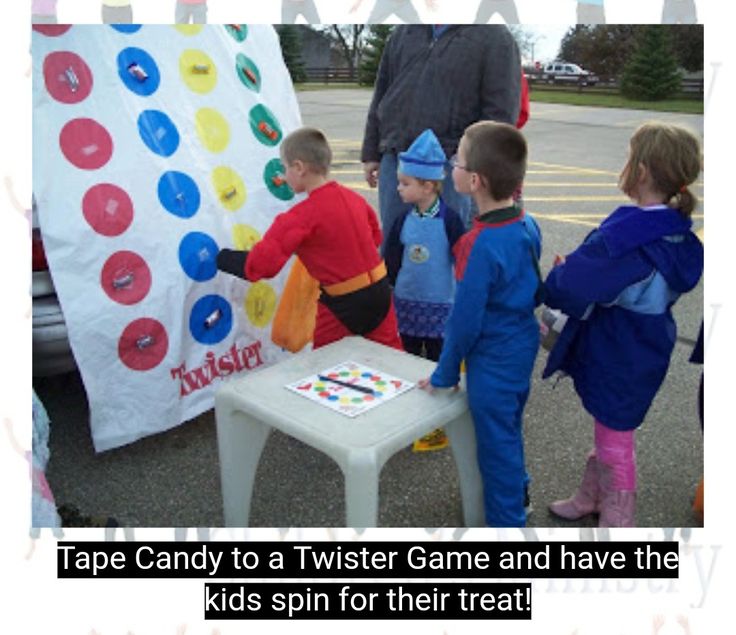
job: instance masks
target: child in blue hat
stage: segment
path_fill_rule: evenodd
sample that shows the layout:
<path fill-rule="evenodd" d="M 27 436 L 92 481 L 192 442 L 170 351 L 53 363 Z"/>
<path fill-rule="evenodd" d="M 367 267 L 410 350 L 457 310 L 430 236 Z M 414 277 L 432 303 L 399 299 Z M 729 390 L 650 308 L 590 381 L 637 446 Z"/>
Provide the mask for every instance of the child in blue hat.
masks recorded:
<path fill-rule="evenodd" d="M 446 156 L 434 132 L 426 128 L 406 151 L 399 154 L 398 171 L 398 192 L 403 202 L 411 205 L 410 209 L 398 218 L 390 230 L 384 254 L 389 280 L 394 288 L 394 298 L 400 334 L 405 351 L 437 361 L 442 348 L 444 328 L 452 307 L 455 288 L 453 247 L 465 230 L 464 225 L 459 215 L 445 204 L 441 196 L 441 188 L 445 175 Z M 443 431 L 436 431 L 415 443 L 415 451 L 440 449 L 448 444 Z"/>

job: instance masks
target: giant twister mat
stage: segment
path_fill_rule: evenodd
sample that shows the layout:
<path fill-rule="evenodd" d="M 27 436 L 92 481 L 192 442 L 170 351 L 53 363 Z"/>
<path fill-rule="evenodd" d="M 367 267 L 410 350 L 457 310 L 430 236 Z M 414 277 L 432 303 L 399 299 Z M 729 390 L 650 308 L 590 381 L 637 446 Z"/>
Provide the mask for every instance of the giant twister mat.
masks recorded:
<path fill-rule="evenodd" d="M 89 398 L 92 437 L 97 451 L 113 448 L 180 424 L 211 408 L 215 391 L 223 378 L 237 376 L 279 359 L 283 353 L 270 342 L 270 325 L 284 277 L 252 284 L 216 272 L 216 256 L 220 247 L 250 248 L 277 215 L 294 203 L 278 154 L 281 138 L 300 125 L 299 109 L 274 30 L 269 25 L 151 26 L 131 25 L 35 26 L 33 35 L 33 185 L 47 255 L 75 354 Z"/>

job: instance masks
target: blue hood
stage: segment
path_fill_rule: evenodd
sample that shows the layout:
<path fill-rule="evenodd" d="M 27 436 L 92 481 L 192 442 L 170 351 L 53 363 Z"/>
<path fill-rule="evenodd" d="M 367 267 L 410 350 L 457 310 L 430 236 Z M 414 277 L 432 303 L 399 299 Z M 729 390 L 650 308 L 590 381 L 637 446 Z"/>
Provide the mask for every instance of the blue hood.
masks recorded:
<path fill-rule="evenodd" d="M 673 209 L 644 210 L 635 206 L 624 206 L 619 208 L 604 221 L 599 228 L 604 244 L 612 257 L 618 257 L 638 248 L 650 262 L 663 276 L 671 288 L 680 293 L 688 292 L 697 285 L 703 269 L 704 255 L 703 245 L 691 231 L 692 221 Z"/>

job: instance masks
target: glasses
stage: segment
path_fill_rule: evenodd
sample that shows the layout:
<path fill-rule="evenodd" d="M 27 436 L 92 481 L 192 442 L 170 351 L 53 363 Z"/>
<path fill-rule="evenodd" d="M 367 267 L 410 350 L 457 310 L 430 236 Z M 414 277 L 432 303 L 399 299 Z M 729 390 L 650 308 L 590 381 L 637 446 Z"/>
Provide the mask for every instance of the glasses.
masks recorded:
<path fill-rule="evenodd" d="M 456 154 L 449 159 L 449 163 L 452 168 L 455 168 L 467 171 L 472 171 L 466 166 L 460 165 L 459 162 L 458 155 Z"/>

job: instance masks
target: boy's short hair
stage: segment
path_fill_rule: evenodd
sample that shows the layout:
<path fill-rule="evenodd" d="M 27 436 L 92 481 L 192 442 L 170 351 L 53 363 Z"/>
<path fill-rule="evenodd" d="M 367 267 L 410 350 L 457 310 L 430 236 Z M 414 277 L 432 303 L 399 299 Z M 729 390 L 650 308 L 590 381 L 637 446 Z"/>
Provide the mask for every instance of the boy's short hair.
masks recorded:
<path fill-rule="evenodd" d="M 494 200 L 501 200 L 511 197 L 521 185 L 525 175 L 528 152 L 525 138 L 513 125 L 489 121 L 481 121 L 470 125 L 464 132 L 466 169 L 477 173 L 481 178 L 485 187 Z"/>
<path fill-rule="evenodd" d="M 316 128 L 304 127 L 292 132 L 284 138 L 280 147 L 281 156 L 287 164 L 299 160 L 306 164 L 312 171 L 323 175 L 328 173 L 332 158 L 332 153 L 326 137 L 322 131 Z"/>

